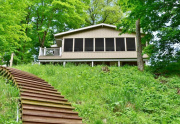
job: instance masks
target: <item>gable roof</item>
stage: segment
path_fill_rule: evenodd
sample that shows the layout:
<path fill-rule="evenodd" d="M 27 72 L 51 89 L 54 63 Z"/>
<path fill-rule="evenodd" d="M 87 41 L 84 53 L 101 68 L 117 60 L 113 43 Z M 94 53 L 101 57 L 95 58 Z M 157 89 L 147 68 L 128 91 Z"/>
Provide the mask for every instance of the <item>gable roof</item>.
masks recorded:
<path fill-rule="evenodd" d="M 106 26 L 107 27 L 116 28 L 116 26 L 115 25 L 111 25 L 103 23 L 100 24 L 94 25 L 93 25 L 81 28 L 77 29 L 64 32 L 60 33 L 54 34 L 55 37 L 64 35 L 76 32 L 84 30 L 91 29 L 97 27 L 101 27 Z"/>

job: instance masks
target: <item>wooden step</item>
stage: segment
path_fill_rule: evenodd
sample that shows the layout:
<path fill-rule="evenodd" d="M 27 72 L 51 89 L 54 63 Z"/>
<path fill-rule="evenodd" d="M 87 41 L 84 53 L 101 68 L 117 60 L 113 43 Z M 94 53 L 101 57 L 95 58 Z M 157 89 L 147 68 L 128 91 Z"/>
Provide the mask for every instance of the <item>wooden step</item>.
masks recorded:
<path fill-rule="evenodd" d="M 22 74 L 14 72 L 9 72 L 15 77 L 22 77 L 26 79 L 31 79 L 39 81 L 45 81 L 43 79 L 35 77 L 30 76 L 26 74 Z"/>
<path fill-rule="evenodd" d="M 41 96 L 43 95 L 31 94 L 26 94 L 28 93 L 24 94 L 26 93 L 21 93 L 21 97 L 32 98 L 34 98 L 42 100 L 51 100 L 56 102 L 61 101 L 67 102 L 68 100 L 63 98 L 55 97 L 43 96 L 45 95 Z"/>
<path fill-rule="evenodd" d="M 55 88 L 49 84 L 45 84 L 41 83 L 43 84 L 39 83 L 29 82 L 15 82 L 18 84 L 27 84 L 39 86 L 48 87 Z"/>
<path fill-rule="evenodd" d="M 19 77 L 24 77 L 22 78 L 26 77 L 24 78 L 30 78 L 41 81 L 45 81 L 43 79 L 36 77 L 26 74 L 22 73 L 18 73 L 14 71 L 15 72 L 9 71 L 12 75 Z"/>
<path fill-rule="evenodd" d="M 37 88 L 30 87 L 24 86 L 19 86 L 19 88 L 24 89 L 32 90 L 36 91 L 40 91 L 54 94 L 61 94 L 59 93 L 58 92 L 53 90 L 49 90 Z"/>
<path fill-rule="evenodd" d="M 27 75 L 37 78 L 40 78 L 35 75 L 24 71 L 22 71 L 17 69 L 6 67 L 6 69 L 10 72 L 14 72 Z"/>
<path fill-rule="evenodd" d="M 41 94 L 37 93 L 39 94 L 35 93 L 30 92 L 32 93 L 28 92 L 22 92 L 19 94 L 26 96 L 30 96 L 34 97 L 45 98 L 57 100 L 61 100 L 65 98 L 64 97 L 60 95 L 58 96 L 47 95 Z"/>
<path fill-rule="evenodd" d="M 65 105 L 57 103 L 51 103 L 53 102 L 49 103 L 51 102 L 37 101 L 31 100 L 21 99 L 21 103 L 24 104 L 34 105 L 41 106 L 54 107 L 61 108 L 70 109 L 74 109 L 74 107 L 72 107 L 69 105 Z"/>
<path fill-rule="evenodd" d="M 33 82 L 37 83 L 41 81 L 36 81 L 29 79 L 27 79 L 16 77 L 13 76 L 16 81 L 22 81 Z M 42 81 L 40 82 L 42 83 L 46 83 L 48 82 Z"/>
<path fill-rule="evenodd" d="M 40 84 L 49 85 L 51 85 L 46 82 L 37 82 L 27 81 L 16 79 L 15 78 L 16 82 L 27 83 L 25 82 L 30 82 L 36 84 Z"/>
<path fill-rule="evenodd" d="M 39 98 L 27 96 L 21 96 L 21 99 L 24 100 L 29 100 L 33 101 L 37 102 L 35 101 L 42 102 L 52 103 L 56 104 L 67 105 L 71 106 L 72 105 L 68 102 L 64 101 L 60 101 L 48 99 Z"/>
<path fill-rule="evenodd" d="M 32 94 L 30 93 L 34 94 L 38 94 L 47 96 L 58 97 L 63 98 L 65 97 L 59 94 L 61 93 L 55 94 L 41 91 L 37 91 L 26 89 L 20 89 L 20 92 L 24 93 L 28 93 Z"/>
<path fill-rule="evenodd" d="M 24 83 L 18 83 L 17 82 L 18 86 L 23 86 L 35 88 L 49 90 L 58 92 L 57 91 L 57 90 L 50 86 L 41 86 L 33 84 L 26 83 L 28 84 Z"/>
<path fill-rule="evenodd" d="M 82 124 L 82 120 L 80 119 L 74 119 L 60 118 L 55 118 L 45 117 L 37 116 L 23 115 L 22 120 L 26 122 L 26 121 L 33 122 L 44 123 L 44 122 L 52 124 L 50 123 L 54 123 L 59 124 L 61 123 L 66 124 Z"/>
<path fill-rule="evenodd" d="M 56 123 L 50 123 L 46 122 L 48 123 L 44 122 L 43 123 L 37 122 L 31 122 L 23 121 L 23 124 L 58 124 Z M 60 124 L 73 124 L 71 123 L 57 123 Z M 80 122 L 79 124 L 81 124 Z M 76 122 L 76 124 L 77 124 L 77 123 Z"/>
<path fill-rule="evenodd" d="M 61 112 L 68 113 L 74 113 L 78 114 L 78 113 L 73 111 L 72 112 L 73 108 L 69 108 L 55 107 L 49 106 L 51 107 L 47 106 L 41 106 L 26 104 L 22 104 L 22 108 L 23 110 L 26 109 L 34 110 L 45 111 L 55 112 L 59 112 L 63 113 Z"/>
<path fill-rule="evenodd" d="M 83 118 L 78 117 L 78 114 L 74 113 L 68 113 L 62 112 L 64 113 L 56 112 L 42 111 L 36 110 L 32 110 L 24 109 L 22 114 L 25 115 L 39 116 L 46 117 L 61 118 L 77 119 L 83 120 L 81 119 Z"/>

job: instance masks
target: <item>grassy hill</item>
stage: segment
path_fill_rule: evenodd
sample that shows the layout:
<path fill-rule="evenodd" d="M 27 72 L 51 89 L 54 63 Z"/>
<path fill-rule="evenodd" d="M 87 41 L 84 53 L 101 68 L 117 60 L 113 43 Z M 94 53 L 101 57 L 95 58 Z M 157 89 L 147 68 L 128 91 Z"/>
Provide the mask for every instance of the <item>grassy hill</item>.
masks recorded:
<path fill-rule="evenodd" d="M 118 68 L 119 67 L 109 67 L 110 72 L 102 72 L 101 69 L 102 66 L 90 67 L 86 65 L 72 66 L 74 65 L 67 65 L 65 68 L 61 66 L 57 65 L 20 65 L 15 67 L 15 68 L 32 73 L 44 79 L 50 83 L 68 99 L 76 109 L 83 118 L 83 122 L 87 124 L 117 124 L 121 123 L 128 124 L 134 123 L 141 124 L 157 124 L 161 123 L 163 124 L 170 123 L 175 124 L 180 123 L 180 96 L 179 92 L 180 84 L 180 77 L 175 76 L 167 78 L 161 77 L 157 79 L 154 78 L 154 75 L 147 71 L 141 72 L 137 70 L 137 67 L 130 67 L 126 66 Z"/>
<path fill-rule="evenodd" d="M 17 108 L 19 96 L 19 92 L 17 88 L 14 87 L 8 83 L 4 83 L 6 82 L 5 79 L 3 79 L 0 75 L 0 124 L 19 124 L 22 122 L 16 122 L 17 112 Z"/>

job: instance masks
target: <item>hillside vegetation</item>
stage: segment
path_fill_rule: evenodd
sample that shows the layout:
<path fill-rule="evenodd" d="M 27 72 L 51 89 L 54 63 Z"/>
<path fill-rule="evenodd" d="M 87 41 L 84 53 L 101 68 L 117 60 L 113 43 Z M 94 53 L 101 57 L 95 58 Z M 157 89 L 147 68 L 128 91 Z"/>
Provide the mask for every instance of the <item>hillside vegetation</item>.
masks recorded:
<path fill-rule="evenodd" d="M 157 79 L 154 78 L 153 74 L 147 71 L 143 72 L 138 71 L 136 67 L 130 67 L 126 66 L 118 68 L 119 67 L 109 67 L 111 72 L 102 72 L 101 69 L 102 66 L 90 67 L 86 65 L 82 65 L 76 66 L 70 64 L 65 67 L 58 65 L 20 65 L 15 67 L 15 68 L 32 73 L 44 79 L 54 86 L 60 92 L 69 100 L 79 113 L 80 116 L 83 117 L 83 122 L 89 124 L 116 124 L 121 123 L 128 124 L 132 123 L 143 124 L 157 124 L 161 123 L 164 124 L 168 123 L 175 124 L 180 123 L 180 96 L 179 92 L 180 84 L 180 78 L 176 76 L 167 78 L 161 77 Z"/>
<path fill-rule="evenodd" d="M 17 108 L 19 96 L 19 90 L 15 87 L 13 87 L 10 83 L 6 83 L 6 79 L 5 81 L 0 75 L 0 124 L 19 124 L 22 122 L 16 122 L 17 116 Z"/>

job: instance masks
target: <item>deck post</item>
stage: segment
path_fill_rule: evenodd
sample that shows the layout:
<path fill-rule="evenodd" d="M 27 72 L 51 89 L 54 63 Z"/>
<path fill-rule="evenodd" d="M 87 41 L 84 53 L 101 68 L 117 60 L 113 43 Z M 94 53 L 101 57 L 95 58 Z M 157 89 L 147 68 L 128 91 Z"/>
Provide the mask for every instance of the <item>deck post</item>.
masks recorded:
<path fill-rule="evenodd" d="M 65 68 L 66 63 L 64 60 L 63 65 Z"/>
<path fill-rule="evenodd" d="M 41 46 L 39 49 L 39 56 L 41 56 Z"/>
<path fill-rule="evenodd" d="M 94 65 L 94 61 L 92 61 L 92 68 Z"/>
<path fill-rule="evenodd" d="M 59 52 L 59 56 L 61 56 L 62 52 L 62 48 L 60 46 Z"/>
<path fill-rule="evenodd" d="M 120 61 L 118 61 L 118 67 L 120 67 Z"/>
<path fill-rule="evenodd" d="M 46 56 L 46 47 L 44 47 L 44 56 Z"/>

